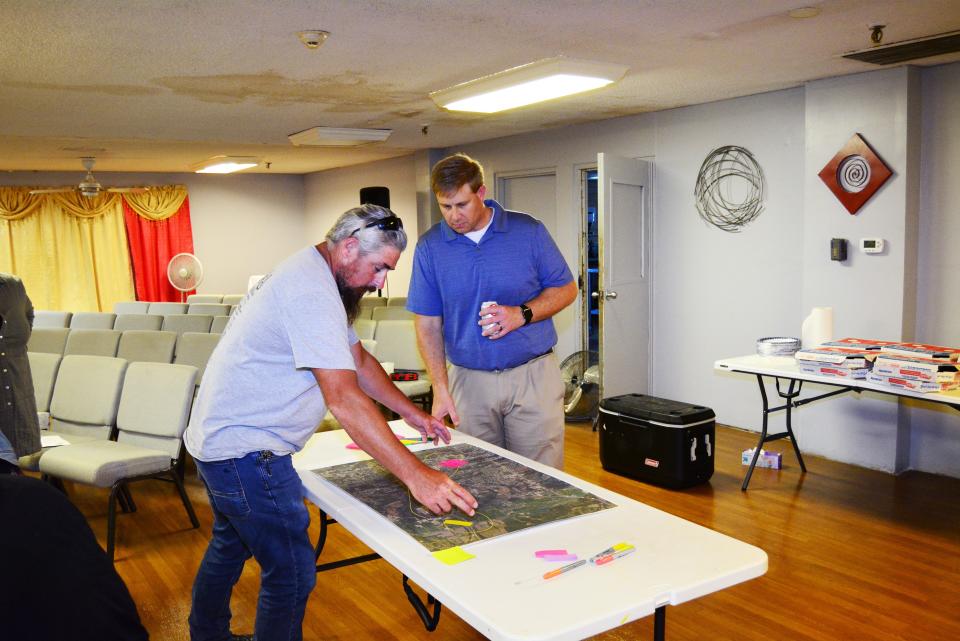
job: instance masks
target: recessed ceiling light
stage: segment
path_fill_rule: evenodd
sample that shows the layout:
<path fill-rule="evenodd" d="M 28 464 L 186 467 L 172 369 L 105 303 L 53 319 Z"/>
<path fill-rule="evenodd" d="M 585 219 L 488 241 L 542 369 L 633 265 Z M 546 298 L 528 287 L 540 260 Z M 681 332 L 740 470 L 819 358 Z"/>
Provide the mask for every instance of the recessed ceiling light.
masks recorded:
<path fill-rule="evenodd" d="M 430 98 L 441 107 L 449 110 L 491 113 L 519 107 L 590 90 L 605 86 L 621 79 L 629 68 L 624 65 L 579 60 L 557 57 L 527 64 L 431 93 Z"/>
<path fill-rule="evenodd" d="M 220 155 L 209 159 L 193 166 L 195 173 L 217 173 L 222 174 L 231 173 L 254 167 L 259 165 L 259 159 L 254 157 L 245 157 Z"/>
<path fill-rule="evenodd" d="M 821 13 L 821 9 L 818 7 L 807 6 L 809 7 L 801 7 L 790 10 L 788 14 L 790 17 L 798 19 L 812 18 L 817 16 Z"/>
<path fill-rule="evenodd" d="M 303 131 L 288 135 L 290 142 L 296 146 L 327 146 L 334 147 L 357 146 L 386 140 L 392 133 L 392 129 L 348 128 L 324 127 L 314 127 Z"/>

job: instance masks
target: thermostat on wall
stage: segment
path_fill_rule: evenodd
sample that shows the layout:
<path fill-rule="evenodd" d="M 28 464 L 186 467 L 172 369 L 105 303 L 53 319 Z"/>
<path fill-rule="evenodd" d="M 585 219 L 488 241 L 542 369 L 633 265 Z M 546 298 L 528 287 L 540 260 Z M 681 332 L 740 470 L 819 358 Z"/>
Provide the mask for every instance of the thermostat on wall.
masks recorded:
<path fill-rule="evenodd" d="M 884 240 L 877 238 L 865 238 L 860 240 L 860 246 L 863 253 L 872 254 L 878 254 L 883 252 L 884 248 Z"/>

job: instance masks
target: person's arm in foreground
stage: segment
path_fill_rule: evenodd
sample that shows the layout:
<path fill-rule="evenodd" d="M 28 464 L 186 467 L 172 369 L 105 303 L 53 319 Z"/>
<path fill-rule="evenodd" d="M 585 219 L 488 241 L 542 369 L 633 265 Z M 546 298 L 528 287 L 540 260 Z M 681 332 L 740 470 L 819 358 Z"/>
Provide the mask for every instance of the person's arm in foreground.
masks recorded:
<path fill-rule="evenodd" d="M 312 369 L 328 407 L 357 445 L 369 454 L 405 484 L 415 499 L 436 514 L 448 512 L 455 507 L 472 517 L 478 502 L 469 492 L 446 475 L 423 464 L 404 447 L 391 432 L 384 419 L 372 401 L 361 389 L 356 372 L 349 370 Z M 435 422 L 431 423 L 433 435 L 440 435 Z M 375 379 L 373 385 L 378 387 Z"/>

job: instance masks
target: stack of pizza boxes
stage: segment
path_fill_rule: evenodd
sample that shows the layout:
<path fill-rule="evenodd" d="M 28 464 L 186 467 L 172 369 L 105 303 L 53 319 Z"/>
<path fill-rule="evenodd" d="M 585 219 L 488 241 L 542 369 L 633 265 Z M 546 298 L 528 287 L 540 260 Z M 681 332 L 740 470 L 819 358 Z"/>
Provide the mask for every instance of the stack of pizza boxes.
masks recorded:
<path fill-rule="evenodd" d="M 895 344 L 889 341 L 882 341 L 854 338 L 845 338 L 822 344 L 814 348 L 798 350 L 795 355 L 800 371 L 810 374 L 843 379 L 866 379 L 875 361 L 884 346 Z"/>
<path fill-rule="evenodd" d="M 920 392 L 944 392 L 960 389 L 960 368 L 957 361 L 960 356 L 960 348 L 956 348 L 912 343 L 898 343 L 882 347 L 867 378 L 869 382 Z"/>

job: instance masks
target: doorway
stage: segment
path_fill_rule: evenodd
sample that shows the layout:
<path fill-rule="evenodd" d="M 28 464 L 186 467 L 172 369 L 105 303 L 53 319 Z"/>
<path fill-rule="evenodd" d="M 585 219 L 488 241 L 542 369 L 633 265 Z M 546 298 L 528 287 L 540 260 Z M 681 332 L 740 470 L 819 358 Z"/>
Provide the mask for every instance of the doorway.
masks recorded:
<path fill-rule="evenodd" d="M 596 168 L 587 168 L 580 171 L 581 189 L 581 223 L 580 274 L 582 333 L 582 350 L 598 354 L 600 346 L 600 319 L 599 300 L 596 294 L 599 288 L 599 274 L 600 268 L 599 255 L 598 214 L 598 172 Z"/>

